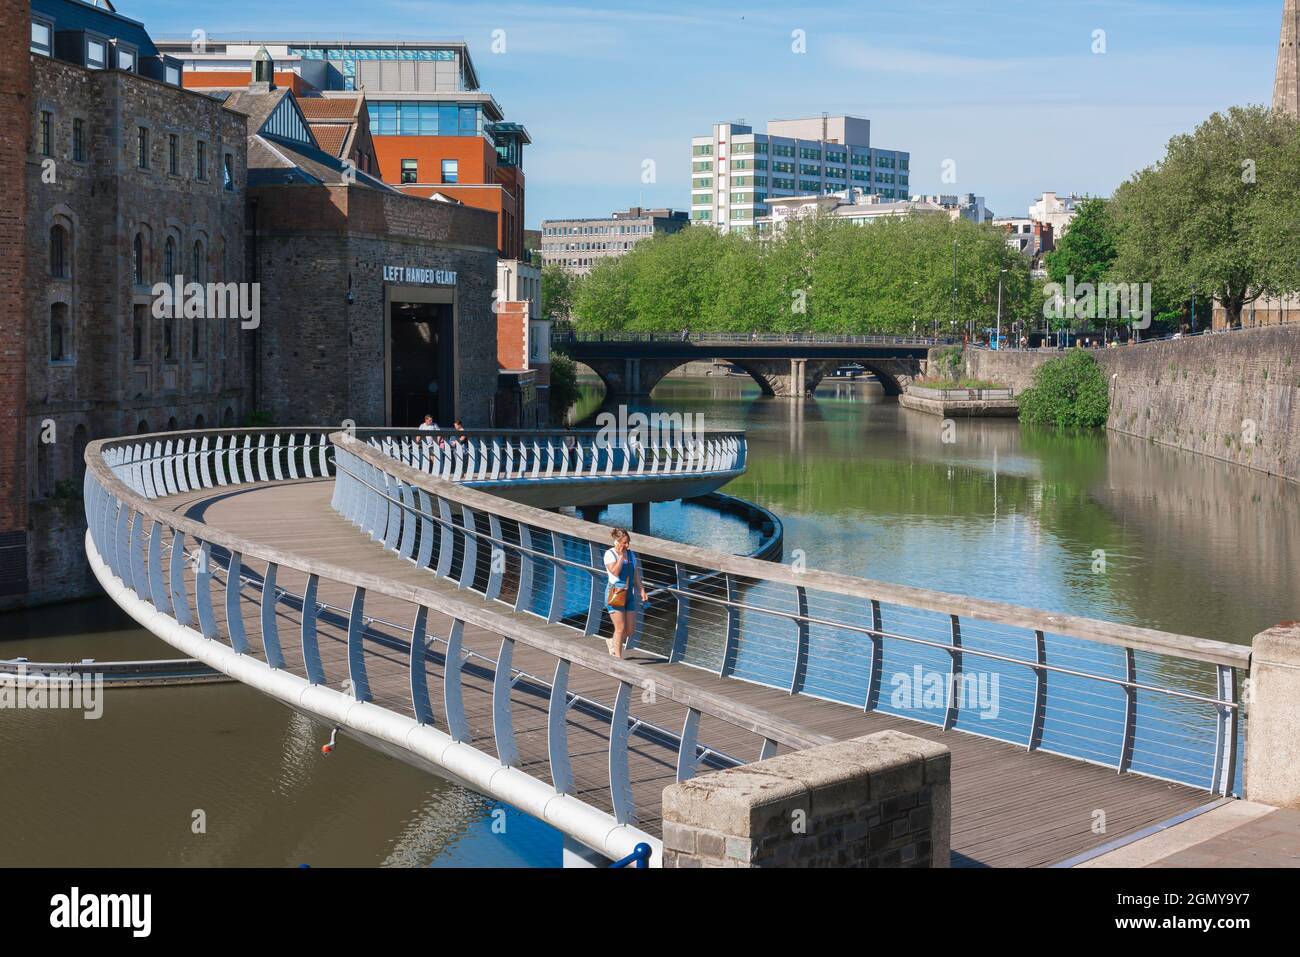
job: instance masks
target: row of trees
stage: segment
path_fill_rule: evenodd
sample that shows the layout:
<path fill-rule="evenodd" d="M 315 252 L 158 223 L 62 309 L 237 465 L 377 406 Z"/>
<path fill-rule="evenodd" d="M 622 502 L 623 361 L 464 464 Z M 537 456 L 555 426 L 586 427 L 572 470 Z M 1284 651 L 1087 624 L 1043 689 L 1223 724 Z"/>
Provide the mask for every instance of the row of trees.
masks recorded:
<path fill-rule="evenodd" d="M 828 216 L 796 221 L 776 235 L 758 241 L 708 228 L 694 228 L 642 242 L 621 258 L 602 260 L 586 278 L 578 279 L 552 267 L 543 271 L 544 309 L 555 317 L 573 317 L 583 330 L 758 332 L 819 332 L 849 334 L 904 334 L 933 332 L 936 320 L 941 333 L 961 332 L 973 321 L 979 329 L 994 322 L 1001 276 L 1004 322 L 1035 310 L 1028 262 L 1006 247 L 1004 234 L 997 228 L 931 214 L 887 219 L 864 228 Z"/>

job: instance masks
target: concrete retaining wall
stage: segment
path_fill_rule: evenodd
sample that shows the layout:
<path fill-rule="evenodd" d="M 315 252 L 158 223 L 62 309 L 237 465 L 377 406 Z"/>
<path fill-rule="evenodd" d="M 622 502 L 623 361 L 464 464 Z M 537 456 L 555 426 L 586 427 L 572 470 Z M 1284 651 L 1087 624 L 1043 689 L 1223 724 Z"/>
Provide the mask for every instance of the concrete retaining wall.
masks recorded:
<path fill-rule="evenodd" d="M 1112 384 L 1109 429 L 1300 481 L 1300 326 L 1278 326 L 1092 351 Z M 1020 391 L 1031 386 L 1034 369 L 1060 353 L 1052 349 L 1030 352 L 997 352 L 974 349 L 966 354 L 967 375 L 1002 382 Z"/>

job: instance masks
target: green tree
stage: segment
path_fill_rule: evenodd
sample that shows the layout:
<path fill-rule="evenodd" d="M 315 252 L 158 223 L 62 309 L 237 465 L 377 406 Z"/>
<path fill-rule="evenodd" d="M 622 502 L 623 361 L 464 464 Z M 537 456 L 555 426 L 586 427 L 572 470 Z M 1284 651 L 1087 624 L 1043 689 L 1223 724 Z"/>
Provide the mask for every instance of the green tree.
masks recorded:
<path fill-rule="evenodd" d="M 579 280 L 560 266 L 554 264 L 543 267 L 541 274 L 542 315 L 553 320 L 569 320 L 572 315 L 574 297 Z"/>
<path fill-rule="evenodd" d="M 552 424 L 563 424 L 568 411 L 578 399 L 580 394 L 577 378 L 576 363 L 565 353 L 553 350 L 550 359 L 549 415 Z"/>
<path fill-rule="evenodd" d="M 1034 371 L 1034 385 L 1019 395 L 1019 419 L 1024 423 L 1055 426 L 1059 428 L 1097 428 L 1106 425 L 1109 411 L 1108 382 L 1094 355 L 1083 349 L 1071 349 L 1063 356 L 1050 360 Z"/>
<path fill-rule="evenodd" d="M 1109 273 L 1118 282 L 1153 282 L 1156 300 L 1169 303 L 1187 302 L 1194 292 L 1203 303 L 1213 296 L 1223 304 L 1230 325 L 1239 325 L 1243 307 L 1262 295 L 1282 295 L 1300 287 L 1300 234 L 1294 218 L 1295 197 L 1300 194 L 1300 127 L 1295 119 L 1254 105 L 1216 113 L 1190 133 L 1173 137 L 1162 160 L 1121 184 L 1113 199 L 1117 257 Z"/>

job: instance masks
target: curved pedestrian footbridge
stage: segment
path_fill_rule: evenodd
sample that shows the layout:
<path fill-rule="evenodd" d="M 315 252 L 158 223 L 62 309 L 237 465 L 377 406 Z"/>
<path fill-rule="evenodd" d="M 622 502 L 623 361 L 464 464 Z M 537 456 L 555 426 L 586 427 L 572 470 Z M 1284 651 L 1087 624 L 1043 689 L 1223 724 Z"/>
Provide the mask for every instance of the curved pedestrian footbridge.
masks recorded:
<path fill-rule="evenodd" d="M 1243 720 L 1236 690 L 1251 648 L 784 566 L 637 535 L 649 597 L 637 643 L 623 662 L 606 654 L 602 557 L 609 529 L 475 488 L 479 481 L 547 484 L 548 490 L 627 484 L 630 497 L 680 481 L 694 493 L 743 471 L 744 435 L 703 435 L 675 448 L 629 443 L 612 448 L 572 433 L 462 433 L 458 451 L 410 431 L 215 430 L 99 441 L 87 448 L 87 554 L 105 590 L 137 621 L 186 654 L 274 697 L 343 735 L 503 801 L 553 825 L 571 841 L 614 861 L 646 842 L 659 862 L 663 789 L 699 774 L 890 729 L 941 742 L 951 751 L 953 864 L 1021 866 L 1053 865 L 1238 793 Z"/>

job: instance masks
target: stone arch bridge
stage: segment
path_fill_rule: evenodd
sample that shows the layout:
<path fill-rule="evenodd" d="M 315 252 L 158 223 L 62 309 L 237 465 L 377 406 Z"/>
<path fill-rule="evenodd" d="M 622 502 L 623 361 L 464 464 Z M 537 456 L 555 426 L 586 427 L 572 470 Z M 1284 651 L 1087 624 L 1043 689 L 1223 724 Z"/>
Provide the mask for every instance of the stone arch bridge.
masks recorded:
<path fill-rule="evenodd" d="M 609 396 L 647 396 L 666 375 L 687 362 L 718 360 L 728 361 L 747 372 L 759 385 L 764 395 L 780 397 L 804 397 L 812 395 L 820 381 L 846 362 L 856 362 L 879 379 L 887 395 L 899 395 L 913 378 L 923 374 L 930 349 L 940 344 L 934 340 L 897 337 L 842 337 L 719 335 L 685 339 L 667 334 L 588 333 L 554 337 L 556 345 L 577 361 L 591 368 L 601 379 Z"/>

